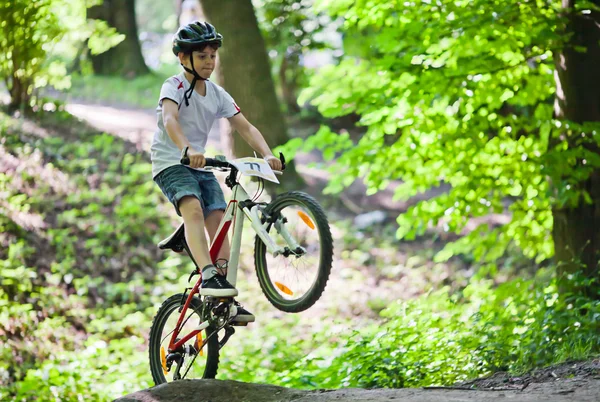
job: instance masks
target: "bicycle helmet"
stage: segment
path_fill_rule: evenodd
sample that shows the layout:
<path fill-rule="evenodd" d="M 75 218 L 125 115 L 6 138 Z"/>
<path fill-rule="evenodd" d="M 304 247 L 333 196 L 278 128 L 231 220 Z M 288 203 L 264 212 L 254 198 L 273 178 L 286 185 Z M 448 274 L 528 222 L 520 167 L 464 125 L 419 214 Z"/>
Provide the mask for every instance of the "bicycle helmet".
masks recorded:
<path fill-rule="evenodd" d="M 222 44 L 223 36 L 217 32 L 214 26 L 206 22 L 196 21 L 181 27 L 174 36 L 172 50 L 176 56 L 179 52 L 190 53 L 195 50 L 199 50 L 207 45 L 215 45 L 219 48 Z"/>
<path fill-rule="evenodd" d="M 208 45 L 219 47 L 222 45 L 223 36 L 217 32 L 214 26 L 206 22 L 195 21 L 179 28 L 173 39 L 172 52 L 177 55 L 181 52 L 189 54 L 196 50 L 202 50 Z M 190 57 L 191 69 L 189 69 L 182 64 L 183 69 L 194 76 L 193 80 L 189 89 L 185 92 L 184 97 L 186 107 L 189 106 L 189 100 L 192 95 L 197 79 L 206 80 L 198 74 L 195 70 L 193 62 L 193 57 Z"/>

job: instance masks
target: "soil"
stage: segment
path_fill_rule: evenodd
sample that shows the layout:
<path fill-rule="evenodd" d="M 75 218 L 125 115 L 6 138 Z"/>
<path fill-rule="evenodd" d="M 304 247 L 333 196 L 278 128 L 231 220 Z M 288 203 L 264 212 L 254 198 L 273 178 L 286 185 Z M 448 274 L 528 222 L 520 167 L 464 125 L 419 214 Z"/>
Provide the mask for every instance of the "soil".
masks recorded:
<path fill-rule="evenodd" d="M 169 401 L 216 402 L 246 401 L 251 402 L 283 402 L 291 401 L 298 402 L 369 401 L 373 402 L 394 401 L 412 402 L 465 401 L 500 401 L 547 402 L 600 401 L 600 358 L 581 362 L 571 362 L 535 371 L 519 376 L 511 376 L 506 373 L 497 373 L 490 377 L 479 379 L 451 387 L 430 387 L 410 389 L 351 389 L 306 391 L 261 384 L 251 384 L 234 381 L 206 380 L 187 380 L 158 386 L 131 394 L 115 400 L 119 402 L 164 402 Z"/>

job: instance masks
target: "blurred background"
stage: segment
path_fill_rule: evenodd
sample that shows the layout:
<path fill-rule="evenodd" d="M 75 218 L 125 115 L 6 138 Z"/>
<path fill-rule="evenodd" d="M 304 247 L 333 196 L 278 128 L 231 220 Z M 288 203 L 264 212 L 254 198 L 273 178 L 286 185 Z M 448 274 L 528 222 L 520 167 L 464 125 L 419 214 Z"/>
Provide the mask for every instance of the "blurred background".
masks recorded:
<path fill-rule="evenodd" d="M 222 351 L 218 378 L 305 388 L 442 386 L 503 370 L 515 372 L 597 355 L 600 349 L 598 263 L 600 217 L 599 82 L 598 6 L 589 1 L 566 5 L 550 0 L 503 1 L 275 0 L 0 0 L 0 297 L 0 399 L 49 401 L 108 400 L 153 385 L 148 365 L 147 340 L 152 319 L 163 299 L 184 289 L 192 265 L 188 258 L 156 247 L 181 221 L 152 180 L 149 149 L 156 124 L 155 110 L 162 82 L 182 70 L 171 50 L 172 36 L 179 26 L 195 20 L 210 21 L 225 38 L 212 79 L 226 89 L 272 147 L 293 161 L 279 186 L 262 195 L 266 202 L 277 192 L 300 189 L 316 197 L 327 212 L 334 237 L 335 255 L 331 278 L 321 299 L 311 310 L 295 315 L 277 312 L 262 295 L 254 271 L 252 237 L 245 238 L 239 282 L 240 301 L 257 316 L 257 322 L 239 330 Z M 223 119 L 211 131 L 207 153 L 243 157 L 253 153 Z"/>

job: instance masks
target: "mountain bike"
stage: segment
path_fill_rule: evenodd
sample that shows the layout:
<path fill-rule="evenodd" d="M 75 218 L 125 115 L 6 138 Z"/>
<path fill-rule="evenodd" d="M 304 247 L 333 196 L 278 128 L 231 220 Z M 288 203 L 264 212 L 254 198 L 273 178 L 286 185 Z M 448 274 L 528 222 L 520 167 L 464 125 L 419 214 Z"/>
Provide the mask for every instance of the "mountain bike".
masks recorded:
<path fill-rule="evenodd" d="M 227 279 L 232 285 L 236 285 L 244 219 L 248 219 L 250 226 L 255 233 L 254 248 L 254 263 L 259 283 L 264 294 L 273 306 L 284 312 L 297 313 L 308 309 L 318 300 L 323 292 L 331 270 L 333 251 L 332 237 L 326 216 L 322 208 L 314 198 L 307 194 L 299 191 L 288 192 L 278 195 L 269 203 L 257 202 L 264 187 L 264 180 L 278 181 L 270 168 L 264 160 L 256 158 L 245 158 L 231 161 L 221 156 L 206 159 L 205 169 L 228 173 L 225 183 L 232 191 L 232 195 L 210 247 L 210 256 L 216 267 L 227 268 Z M 188 283 L 197 275 L 196 283 L 182 293 L 171 296 L 162 303 L 152 323 L 149 340 L 149 357 L 152 376 L 156 384 L 188 378 L 216 378 L 219 361 L 219 351 L 235 332 L 234 326 L 244 326 L 248 323 L 233 322 L 238 310 L 232 297 L 199 296 L 202 278 L 201 269 L 193 258 L 184 237 L 184 223 L 173 234 L 158 244 L 159 248 L 179 252 L 187 251 L 195 266 L 188 279 Z M 258 177 L 259 191 L 251 198 L 239 182 L 242 175 Z M 218 260 L 219 251 L 230 229 L 232 236 L 229 260 L 225 262 Z M 185 149 L 182 155 L 182 164 L 190 164 Z M 285 169 L 285 158 L 280 154 L 281 162 Z"/>

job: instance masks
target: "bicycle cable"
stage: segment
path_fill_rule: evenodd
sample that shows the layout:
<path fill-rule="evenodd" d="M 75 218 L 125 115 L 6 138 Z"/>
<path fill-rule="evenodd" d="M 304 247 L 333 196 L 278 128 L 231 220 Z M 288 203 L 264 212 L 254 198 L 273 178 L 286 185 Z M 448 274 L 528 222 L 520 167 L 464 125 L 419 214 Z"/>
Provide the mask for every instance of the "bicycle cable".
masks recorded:
<path fill-rule="evenodd" d="M 209 334 L 207 338 L 203 340 L 202 347 L 199 349 L 203 349 L 206 344 L 207 344 L 209 339 L 214 336 L 218 334 L 217 333 L 228 325 L 232 322 L 233 322 L 233 317 L 232 317 L 227 321 L 222 325 L 223 326 L 218 327 L 215 331 L 210 334 Z M 187 368 L 185 372 L 181 378 L 183 380 L 188 373 L 196 359 L 197 355 L 198 356 L 197 352 L 192 358 L 192 359 Z M 218 335 L 217 338 L 218 340 Z"/>
<path fill-rule="evenodd" d="M 255 194 L 253 197 L 252 201 L 254 202 L 258 200 L 262 194 L 264 190 L 264 181 L 262 178 L 258 178 L 258 186 Z"/>

